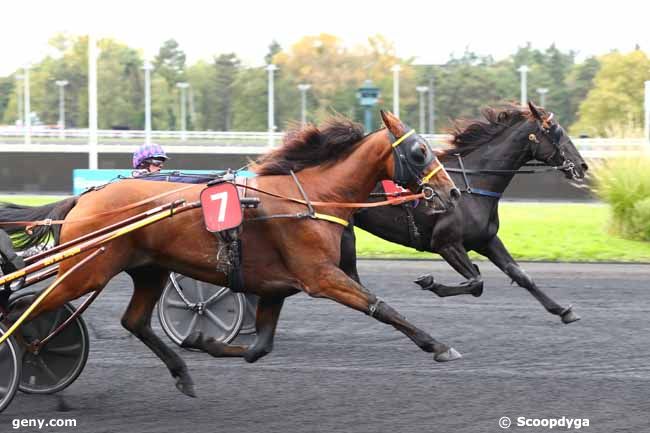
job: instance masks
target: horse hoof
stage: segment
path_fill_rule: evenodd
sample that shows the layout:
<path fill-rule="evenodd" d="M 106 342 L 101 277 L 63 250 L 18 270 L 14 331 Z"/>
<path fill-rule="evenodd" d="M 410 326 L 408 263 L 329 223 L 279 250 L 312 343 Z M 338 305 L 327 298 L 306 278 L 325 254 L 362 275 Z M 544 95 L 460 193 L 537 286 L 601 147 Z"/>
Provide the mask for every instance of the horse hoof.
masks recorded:
<path fill-rule="evenodd" d="M 472 296 L 476 297 L 480 297 L 482 295 L 483 291 L 483 282 L 482 280 L 480 281 L 473 284 L 475 284 L 471 292 Z"/>
<path fill-rule="evenodd" d="M 435 284 L 435 281 L 433 276 L 429 274 L 427 274 L 419 277 L 413 282 L 417 284 L 424 290 L 432 290 L 432 288 Z"/>
<path fill-rule="evenodd" d="M 561 315 L 561 319 L 564 324 L 568 324 L 577 321 L 581 319 L 579 315 L 578 315 L 572 310 L 572 306 L 569 306 Z"/>
<path fill-rule="evenodd" d="M 176 386 L 178 390 L 182 392 L 184 394 L 190 397 L 195 398 L 197 397 L 194 387 L 193 383 L 190 380 L 179 377 L 176 382 Z"/>
<path fill-rule="evenodd" d="M 453 348 L 450 347 L 449 349 L 443 352 L 435 354 L 434 356 L 434 360 L 438 362 L 447 362 L 457 360 L 462 358 L 462 355 L 457 351 Z"/>
<path fill-rule="evenodd" d="M 194 332 L 187 336 L 181 343 L 181 347 L 185 348 L 202 349 L 202 344 L 203 336 L 201 332 Z"/>

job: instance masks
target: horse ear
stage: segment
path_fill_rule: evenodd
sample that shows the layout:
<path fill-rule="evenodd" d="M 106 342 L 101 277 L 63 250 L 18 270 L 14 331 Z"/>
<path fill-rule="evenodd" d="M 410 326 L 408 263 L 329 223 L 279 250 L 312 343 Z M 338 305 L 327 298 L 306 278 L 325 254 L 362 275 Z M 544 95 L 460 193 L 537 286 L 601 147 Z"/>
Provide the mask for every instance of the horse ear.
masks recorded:
<path fill-rule="evenodd" d="M 390 112 L 388 111 L 380 110 L 380 114 L 382 118 L 384 124 L 392 134 L 396 137 L 400 137 L 406 132 L 404 126 L 401 122 L 400 119 Z"/>
<path fill-rule="evenodd" d="M 532 101 L 528 101 L 528 105 L 531 113 L 534 118 L 540 121 L 543 121 L 543 119 L 539 111 Z"/>

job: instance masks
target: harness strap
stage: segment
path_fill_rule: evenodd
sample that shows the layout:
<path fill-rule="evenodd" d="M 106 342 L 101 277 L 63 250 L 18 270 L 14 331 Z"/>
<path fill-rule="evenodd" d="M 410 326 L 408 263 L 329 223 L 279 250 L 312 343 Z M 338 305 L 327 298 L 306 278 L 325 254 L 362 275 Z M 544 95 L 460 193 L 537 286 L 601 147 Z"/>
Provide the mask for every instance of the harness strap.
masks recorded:
<path fill-rule="evenodd" d="M 342 225 L 347 228 L 348 222 L 338 217 L 326 214 L 320 213 L 316 213 L 312 205 L 298 178 L 292 170 L 289 171 L 293 179 L 296 184 L 299 191 L 302 196 L 305 203 L 308 209 L 308 213 L 306 216 L 313 219 L 318 219 L 331 222 Z"/>

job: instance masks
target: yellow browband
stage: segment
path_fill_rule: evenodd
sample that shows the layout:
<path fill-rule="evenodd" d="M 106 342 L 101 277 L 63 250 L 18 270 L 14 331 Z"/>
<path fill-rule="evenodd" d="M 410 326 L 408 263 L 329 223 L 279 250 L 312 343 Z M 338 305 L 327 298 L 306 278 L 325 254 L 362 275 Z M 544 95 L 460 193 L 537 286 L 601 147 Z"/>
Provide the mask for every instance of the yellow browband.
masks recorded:
<path fill-rule="evenodd" d="M 415 133 L 415 131 L 416 130 L 412 129 L 407 133 L 405 134 L 394 142 L 392 145 L 393 148 L 397 147 L 398 145 L 408 137 Z"/>

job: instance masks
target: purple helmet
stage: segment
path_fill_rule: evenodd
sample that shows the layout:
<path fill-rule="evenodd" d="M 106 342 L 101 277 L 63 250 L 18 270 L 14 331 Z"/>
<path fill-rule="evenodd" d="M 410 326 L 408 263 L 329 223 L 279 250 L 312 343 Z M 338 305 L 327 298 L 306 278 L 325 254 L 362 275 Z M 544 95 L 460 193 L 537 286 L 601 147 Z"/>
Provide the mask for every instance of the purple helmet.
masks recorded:
<path fill-rule="evenodd" d="M 143 144 L 134 152 L 132 162 L 134 170 L 135 169 L 141 168 L 141 165 L 150 159 L 160 159 L 164 161 L 168 159 L 167 155 L 160 145 L 153 143 L 149 144 Z"/>

